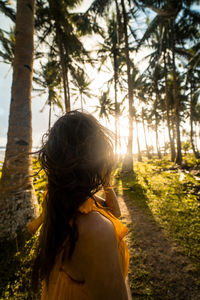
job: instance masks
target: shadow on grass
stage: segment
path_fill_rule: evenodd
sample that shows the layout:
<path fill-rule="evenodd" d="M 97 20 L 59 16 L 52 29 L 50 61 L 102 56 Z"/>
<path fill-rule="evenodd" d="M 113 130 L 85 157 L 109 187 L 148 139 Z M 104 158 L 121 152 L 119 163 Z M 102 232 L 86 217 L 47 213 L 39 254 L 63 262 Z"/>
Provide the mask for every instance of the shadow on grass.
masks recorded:
<path fill-rule="evenodd" d="M 190 299 L 197 300 L 200 292 L 195 282 L 195 272 L 192 268 L 189 260 L 181 254 L 180 249 L 166 238 L 160 225 L 156 222 L 152 213 L 148 205 L 148 198 L 145 189 L 139 184 L 136 173 L 132 175 L 120 174 L 116 176 L 116 185 L 118 189 L 118 193 L 123 197 L 130 216 L 131 222 L 128 226 L 129 228 L 129 235 L 128 240 L 130 252 L 130 271 L 129 278 L 133 299 Z M 148 189 L 148 181 L 146 185 Z"/>
<path fill-rule="evenodd" d="M 115 177 L 119 188 L 119 182 L 121 181 L 120 187 L 118 190 L 120 195 L 121 194 L 124 196 L 128 196 L 131 202 L 134 203 L 146 213 L 146 214 L 151 215 L 152 215 L 148 205 L 148 198 L 146 194 L 146 189 L 142 187 L 137 178 L 137 175 L 135 174 L 130 175 L 121 173 Z M 146 182 L 147 184 L 148 186 L 148 182 Z"/>

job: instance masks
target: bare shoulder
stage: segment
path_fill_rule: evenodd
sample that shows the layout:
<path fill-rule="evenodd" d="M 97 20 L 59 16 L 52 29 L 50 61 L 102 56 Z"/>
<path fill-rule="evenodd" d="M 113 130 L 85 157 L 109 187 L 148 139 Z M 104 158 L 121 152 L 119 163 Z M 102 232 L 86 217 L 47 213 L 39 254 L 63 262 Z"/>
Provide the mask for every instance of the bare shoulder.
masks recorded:
<path fill-rule="evenodd" d="M 111 221 L 99 213 L 95 211 L 93 211 L 86 215 L 81 215 L 78 219 L 78 227 L 79 235 L 80 239 L 89 239 L 93 240 L 98 238 L 99 242 L 101 239 L 105 240 L 106 238 L 110 238 L 109 239 L 113 236 L 115 236 L 115 232 L 114 227 Z"/>
<path fill-rule="evenodd" d="M 127 300 L 127 296 L 125 284 L 123 276 L 119 257 L 117 241 L 114 227 L 112 222 L 97 212 L 92 212 L 87 215 L 81 216 L 78 221 L 79 238 L 77 242 L 76 251 L 76 263 L 78 270 L 85 282 L 91 299 L 100 300 L 102 299 L 107 300 L 115 299 L 116 300 Z"/>
<path fill-rule="evenodd" d="M 75 250 L 76 256 L 82 258 L 81 261 L 80 268 L 82 268 L 82 271 L 88 270 L 88 267 L 85 267 L 93 261 L 93 266 L 96 265 L 96 259 L 98 256 L 98 262 L 102 261 L 102 263 L 108 259 L 118 249 L 117 245 L 117 241 L 114 227 L 111 221 L 99 213 L 94 211 L 84 216 L 80 216 L 78 223 L 78 227 L 79 237 L 77 242 L 77 246 Z M 110 259 L 112 260 L 112 256 Z"/>

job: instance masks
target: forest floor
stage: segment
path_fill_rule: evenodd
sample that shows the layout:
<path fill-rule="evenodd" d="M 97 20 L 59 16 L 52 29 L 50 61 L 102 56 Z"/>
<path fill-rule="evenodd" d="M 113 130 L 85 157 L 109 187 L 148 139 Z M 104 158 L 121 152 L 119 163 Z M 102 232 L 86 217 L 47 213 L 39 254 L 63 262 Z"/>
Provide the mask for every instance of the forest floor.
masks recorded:
<path fill-rule="evenodd" d="M 133 299 L 155 299 L 200 300 L 200 264 L 199 257 L 200 235 L 199 214 L 200 210 L 197 197 L 190 196 L 189 192 L 185 193 L 186 187 L 186 182 L 190 188 L 190 192 L 195 191 L 191 189 L 191 178 L 195 178 L 196 182 L 193 181 L 193 188 L 199 189 L 198 178 L 199 173 L 192 168 L 192 176 L 185 178 L 185 182 L 182 183 L 185 171 L 187 177 L 189 172 L 185 170 L 180 170 L 170 166 L 163 168 L 163 164 L 155 166 L 155 162 L 149 163 L 150 168 L 147 168 L 147 163 L 137 163 L 135 167 L 135 173 L 133 176 L 119 175 L 115 183 L 119 196 L 119 200 L 122 216 L 122 222 L 129 228 L 129 233 L 126 238 L 130 254 L 129 282 Z M 167 182 L 163 179 L 168 171 Z M 177 193 L 172 193 L 174 188 Z"/>
<path fill-rule="evenodd" d="M 122 222 L 128 227 L 129 232 L 126 238 L 130 254 L 129 281 L 132 296 L 134 300 L 200 300 L 200 183 L 200 161 L 188 156 L 184 168 L 179 167 L 170 162 L 168 158 L 147 160 L 140 162 L 134 162 L 134 173 L 130 175 L 120 173 L 120 168 L 115 170 L 113 182 L 118 196 L 122 214 Z M 17 239 L 10 244 L 0 244 L 0 299 L 33 300 L 30 294 L 30 278 L 34 244 L 37 239 L 37 235 L 23 242 Z M 41 203 L 46 183 L 45 174 L 41 173 L 34 177 L 34 184 L 39 203 Z M 34 168 L 36 172 L 39 166 L 34 163 Z"/>

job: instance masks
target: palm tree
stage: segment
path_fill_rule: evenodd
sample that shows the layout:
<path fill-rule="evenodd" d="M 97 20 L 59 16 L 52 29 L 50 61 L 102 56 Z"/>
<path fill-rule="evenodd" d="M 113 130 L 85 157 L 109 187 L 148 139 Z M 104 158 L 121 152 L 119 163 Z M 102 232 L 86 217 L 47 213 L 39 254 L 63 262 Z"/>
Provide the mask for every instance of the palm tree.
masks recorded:
<path fill-rule="evenodd" d="M 194 130 L 193 126 L 194 122 L 199 120 L 199 77 L 200 73 L 199 69 L 200 65 L 200 60 L 198 59 L 200 48 L 200 44 L 198 41 L 197 43 L 187 50 L 187 65 L 188 71 L 187 69 L 186 85 L 186 89 L 188 89 L 189 93 L 188 95 L 189 99 L 189 106 L 190 128 L 190 140 L 193 152 L 195 157 L 198 158 L 200 157 L 198 150 L 195 146 L 194 141 Z"/>
<path fill-rule="evenodd" d="M 131 63 L 129 50 L 128 29 L 128 18 L 124 0 L 120 0 L 120 6 L 122 13 L 122 18 L 123 20 L 121 29 L 120 27 L 120 32 L 123 32 L 125 47 L 124 45 L 124 50 L 126 61 L 127 74 L 128 90 L 129 112 L 129 135 L 128 140 L 127 151 L 123 164 L 122 170 L 126 172 L 133 172 L 133 158 L 132 153 L 133 131 L 133 88 L 131 78 Z M 112 5 L 112 1 L 106 0 L 107 1 L 99 0 L 94 0 L 87 12 L 88 14 L 91 13 L 97 14 L 101 16 L 105 13 L 106 8 L 107 8 Z M 120 12 L 119 5 L 117 0 L 115 0 L 116 9 L 117 17 L 118 23 L 120 19 Z"/>
<path fill-rule="evenodd" d="M 92 80 L 89 79 L 83 69 L 78 68 L 74 75 L 75 78 L 74 79 L 72 82 L 74 86 L 74 88 L 72 88 L 73 92 L 72 96 L 76 96 L 75 101 L 76 102 L 79 98 L 80 95 L 81 111 L 83 111 L 83 104 L 85 104 L 85 101 L 84 96 L 88 97 L 86 98 L 90 98 L 95 95 L 92 95 L 90 87 Z"/>
<path fill-rule="evenodd" d="M 128 24 L 128 18 L 125 6 L 124 0 L 121 0 L 122 13 L 123 19 L 123 29 L 125 46 L 124 50 L 126 59 L 127 75 L 128 89 L 128 93 L 129 113 L 129 135 L 128 140 L 127 151 L 123 164 L 122 170 L 126 172 L 133 172 L 133 157 L 132 153 L 133 135 L 133 86 L 131 78 L 131 63 L 129 50 L 128 33 L 128 28 L 127 30 Z"/>
<path fill-rule="evenodd" d="M 8 33 L 0 29 L 0 37 L 1 49 L 3 50 L 0 50 L 0 57 L 2 57 L 3 61 L 3 63 L 10 64 L 11 66 L 13 65 L 14 57 L 15 40 L 15 36 L 14 29 L 13 27 L 9 33 Z"/>
<path fill-rule="evenodd" d="M 133 89 L 133 98 L 139 100 L 140 98 L 139 92 L 143 87 L 145 83 L 144 80 L 145 79 L 144 75 L 139 73 L 139 71 L 136 66 L 132 62 L 132 69 L 131 76 L 132 84 L 134 88 Z M 138 128 L 138 121 L 139 115 L 137 112 L 135 107 L 133 107 L 133 116 L 135 121 L 136 127 L 137 138 L 138 152 L 138 161 L 142 161 L 142 157 L 140 147 L 139 135 Z"/>
<path fill-rule="evenodd" d="M 108 91 L 102 93 L 98 99 L 99 99 L 99 105 L 97 105 L 96 110 L 97 112 L 99 109 L 99 117 L 101 118 L 105 118 L 108 122 L 109 120 L 109 118 L 114 112 L 115 111 L 114 106 L 110 97 L 109 96 L 109 90 L 106 90 Z"/>
<path fill-rule="evenodd" d="M 41 111 L 42 113 L 47 104 L 49 107 L 49 114 L 48 129 L 52 128 L 51 127 L 51 123 L 52 109 L 55 106 L 59 107 L 62 111 L 64 111 L 61 99 L 58 88 L 61 83 L 61 76 L 58 64 L 56 60 L 54 60 L 54 58 L 50 56 L 48 57 L 52 59 L 48 61 L 45 65 L 41 65 L 41 71 L 37 71 L 37 77 L 34 77 L 34 81 L 43 89 L 34 89 L 35 91 L 39 91 L 40 95 L 48 92 L 48 96 L 46 101 Z"/>
<path fill-rule="evenodd" d="M 168 44 L 169 50 L 171 53 L 171 58 L 173 90 L 173 94 L 175 106 L 175 121 L 176 127 L 177 147 L 177 151 L 176 162 L 181 165 L 182 159 L 181 150 L 180 127 L 180 99 L 178 91 L 178 85 L 177 80 L 178 76 L 178 72 L 176 64 L 176 59 L 175 55 L 177 46 L 179 44 L 183 46 L 185 40 L 198 38 L 198 31 L 193 25 L 195 21 L 200 23 L 200 15 L 198 12 L 191 9 L 191 5 L 198 1 L 180 1 L 176 2 L 168 1 L 154 1 L 151 6 L 149 1 L 143 0 L 145 1 L 134 1 L 138 4 L 143 7 L 147 7 L 153 10 L 157 14 L 147 29 L 143 37 L 140 42 L 140 45 L 151 36 L 152 32 L 156 32 L 155 31 L 160 25 L 164 25 L 168 31 L 169 42 Z"/>
<path fill-rule="evenodd" d="M 143 127 L 145 142 L 147 154 L 147 158 L 150 159 L 152 158 L 151 154 L 149 150 L 149 146 L 147 142 L 147 136 L 146 131 L 145 120 L 149 119 L 148 118 L 147 113 L 148 115 L 147 110 L 147 108 L 146 110 L 143 106 L 142 108 L 141 115 Z"/>
<path fill-rule="evenodd" d="M 88 53 L 85 49 L 82 42 L 80 41 L 79 36 L 83 34 L 91 33 L 93 29 L 98 31 L 98 26 L 91 24 L 90 20 L 86 15 L 68 12 L 81 2 L 80 0 L 66 1 L 58 1 L 54 0 L 46 2 L 46 0 L 37 0 L 37 12 L 36 27 L 38 31 L 39 38 L 39 43 L 43 43 L 50 49 L 54 48 L 54 50 L 59 59 L 62 76 L 64 95 L 65 107 L 66 111 L 70 111 L 70 98 L 69 75 L 73 77 L 75 68 L 85 61 L 89 62 L 90 60 Z"/>
<path fill-rule="evenodd" d="M 35 0 L 27 0 L 26 2 L 22 1 L 17 1 L 16 28 L 17 33 L 16 38 L 15 54 L 13 66 L 13 76 L 8 133 L 8 139 L 6 149 L 5 160 L 3 165 L 1 182 L 0 183 L 0 199 L 1 209 L 0 222 L 1 228 L 0 232 L 1 238 L 13 238 L 15 232 L 24 231 L 25 226 L 30 219 L 37 214 L 37 206 L 34 194 L 31 173 L 32 175 L 32 159 L 29 154 L 32 150 L 31 109 L 31 88 L 33 65 L 33 42 L 34 20 L 34 14 Z"/>
<path fill-rule="evenodd" d="M 161 116 L 160 112 L 162 108 L 162 100 L 163 88 L 160 82 L 163 77 L 163 72 L 162 68 L 158 65 L 157 64 L 154 70 L 148 70 L 148 72 L 146 72 L 146 82 L 144 85 L 143 89 L 147 90 L 146 91 L 146 96 L 148 100 L 148 105 L 152 104 L 149 110 L 150 112 L 150 116 L 154 122 L 154 125 L 151 127 L 155 129 L 156 138 L 156 145 L 157 149 L 158 157 L 161 158 L 161 155 L 159 143 L 159 124 L 161 120 Z"/>
<path fill-rule="evenodd" d="M 136 111 L 135 107 L 133 107 L 133 114 L 135 122 L 136 128 L 136 137 L 138 149 L 137 157 L 139 162 L 140 161 L 141 163 L 142 159 L 140 144 L 139 131 L 138 126 L 139 120 L 139 116 Z"/>
<path fill-rule="evenodd" d="M 199 159 L 200 155 L 198 151 L 195 147 L 194 140 L 194 125 L 193 127 L 194 121 L 199 119 L 198 106 L 199 108 L 199 93 L 198 89 L 199 81 L 198 73 L 195 74 L 195 70 L 193 69 L 192 69 L 188 71 L 187 76 L 187 81 L 189 88 L 189 96 L 188 94 L 189 100 L 189 108 L 190 128 L 190 140 L 193 152 L 195 157 Z"/>
<path fill-rule="evenodd" d="M 120 108 L 122 103 L 119 103 L 118 94 L 118 89 L 122 92 L 122 83 L 117 79 L 122 76 L 122 69 L 124 66 L 125 61 L 119 43 L 119 38 L 118 23 L 116 19 L 116 14 L 112 13 L 112 18 L 106 18 L 106 26 L 107 28 L 106 33 L 103 33 L 102 36 L 104 38 L 103 43 L 99 43 L 100 48 L 97 53 L 99 59 L 100 56 L 100 62 L 101 62 L 100 66 L 98 70 L 99 72 L 104 65 L 105 67 L 105 63 L 111 60 L 112 68 L 111 72 L 113 73 L 111 78 L 107 83 L 109 88 L 113 87 L 114 91 L 114 104 L 115 110 L 114 114 L 115 120 L 115 154 L 117 154 L 118 142 L 119 138 L 118 133 L 119 129 L 118 127 L 120 112 Z"/>

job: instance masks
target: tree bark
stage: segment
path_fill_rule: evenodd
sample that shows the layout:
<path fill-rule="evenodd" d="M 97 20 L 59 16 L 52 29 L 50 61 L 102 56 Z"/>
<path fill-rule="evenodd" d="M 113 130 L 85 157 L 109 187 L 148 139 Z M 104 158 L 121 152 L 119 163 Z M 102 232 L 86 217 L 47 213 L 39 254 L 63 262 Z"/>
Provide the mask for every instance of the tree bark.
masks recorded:
<path fill-rule="evenodd" d="M 50 99 L 49 108 L 49 120 L 48 127 L 49 131 L 51 127 L 51 122 L 52 108 L 52 103 Z"/>
<path fill-rule="evenodd" d="M 180 134 L 180 111 L 179 113 L 180 107 L 179 108 L 180 104 L 178 93 L 177 78 L 176 74 L 175 55 L 175 46 L 174 27 L 174 20 L 171 20 L 171 39 L 172 57 L 172 64 L 173 82 L 173 94 L 175 105 L 175 114 L 176 132 L 177 148 L 176 163 L 180 165 L 182 164 L 181 141 Z"/>
<path fill-rule="evenodd" d="M 83 96 L 81 92 L 80 96 L 81 104 L 81 110 L 83 113 Z"/>
<path fill-rule="evenodd" d="M 118 78 L 117 69 L 117 57 L 116 48 L 113 54 L 114 62 L 114 86 L 115 102 L 115 155 L 117 158 L 117 154 L 118 138 L 118 109 L 117 92 L 117 82 Z"/>
<path fill-rule="evenodd" d="M 160 150 L 159 142 L 158 133 L 158 122 L 157 113 L 155 113 L 155 125 L 156 139 L 156 145 L 158 157 L 160 160 L 162 158 Z"/>
<path fill-rule="evenodd" d="M 127 172 L 133 172 L 133 157 L 132 153 L 133 133 L 133 90 L 131 76 L 131 72 L 130 70 L 131 66 L 129 54 L 128 34 L 127 31 L 127 23 L 128 23 L 126 10 L 125 7 L 124 0 L 121 0 L 123 19 L 124 32 L 125 44 L 125 52 L 127 69 L 128 89 L 129 110 L 129 135 L 128 139 L 127 152 L 123 163 L 122 170 L 122 171 Z"/>
<path fill-rule="evenodd" d="M 71 109 L 71 105 L 70 94 L 69 79 L 69 69 L 70 68 L 66 67 L 66 81 L 67 93 L 68 105 L 66 106 L 68 106 L 66 111 L 69 112 Z"/>
<path fill-rule="evenodd" d="M 168 132 L 170 145 L 171 161 L 175 161 L 176 155 L 175 151 L 174 142 L 172 139 L 171 133 L 170 116 L 169 100 L 168 89 L 167 71 L 166 60 L 166 51 L 164 54 L 164 67 L 165 85 L 165 104 L 166 108 L 167 122 Z"/>
<path fill-rule="evenodd" d="M 117 153 L 118 144 L 120 149 L 121 144 L 120 143 L 119 123 L 119 114 L 118 97 L 117 93 L 118 93 L 117 89 L 118 81 L 118 61 L 117 59 L 118 51 L 117 47 L 120 45 L 122 33 L 121 35 L 122 30 L 121 17 L 121 16 L 118 3 L 117 0 L 115 0 L 116 12 L 116 26 L 115 31 L 116 29 L 116 39 L 114 47 L 113 55 L 114 63 L 114 81 L 115 101 L 115 156 L 117 161 L 119 157 Z"/>
<path fill-rule="evenodd" d="M 32 136 L 31 95 L 33 64 L 33 44 L 34 22 L 35 0 L 17 0 L 16 28 L 16 40 L 15 53 L 13 67 L 13 76 L 9 119 L 8 136 L 5 157 L 2 172 L 2 176 L 0 184 L 0 203 L 1 207 L 0 220 L 0 238 L 12 239 L 17 232 L 21 233 L 26 230 L 26 225 L 32 218 L 36 216 L 38 212 L 37 207 L 37 203 L 33 188 L 32 176 L 32 158 L 29 154 L 32 150 Z"/>
<path fill-rule="evenodd" d="M 199 151 L 195 149 L 195 147 L 193 137 L 194 133 L 193 126 L 193 93 L 192 84 L 191 82 L 190 93 L 190 140 L 194 156 L 196 157 L 194 158 L 199 158 L 200 156 L 198 152 Z"/>
<path fill-rule="evenodd" d="M 150 159 L 152 158 L 150 152 L 149 151 L 149 147 L 147 142 L 146 131 L 145 126 L 143 113 L 142 115 L 142 121 L 144 134 L 145 142 L 147 153 L 147 158 Z"/>
<path fill-rule="evenodd" d="M 139 139 L 138 124 L 136 117 L 135 119 L 136 127 L 137 139 L 138 153 L 138 161 L 141 162 L 142 161 L 142 157 L 141 152 Z"/>
<path fill-rule="evenodd" d="M 57 37 L 59 50 L 62 73 L 63 85 L 64 92 L 65 110 L 67 112 L 69 112 L 71 108 L 70 107 L 70 101 L 68 96 L 69 94 L 68 78 L 67 74 L 66 61 L 64 55 L 63 47 L 62 43 L 62 39 L 60 31 L 58 27 L 56 29 L 57 33 Z"/>

